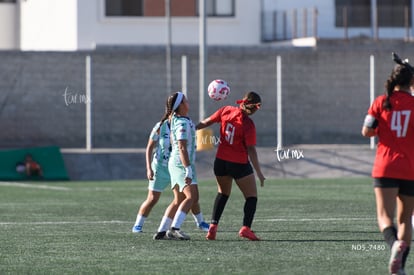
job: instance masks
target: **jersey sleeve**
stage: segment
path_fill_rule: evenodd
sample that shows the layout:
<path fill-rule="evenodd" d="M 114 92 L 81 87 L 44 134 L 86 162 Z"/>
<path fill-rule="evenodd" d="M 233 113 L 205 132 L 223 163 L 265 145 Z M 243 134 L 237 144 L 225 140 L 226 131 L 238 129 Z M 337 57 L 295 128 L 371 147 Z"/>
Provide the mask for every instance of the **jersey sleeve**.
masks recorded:
<path fill-rule="evenodd" d="M 175 120 L 174 130 L 175 134 L 177 140 L 188 140 L 190 132 L 188 119 L 182 118 Z"/>
<path fill-rule="evenodd" d="M 217 123 L 221 122 L 221 119 L 222 113 L 225 107 L 223 107 L 221 108 L 211 115 L 209 118 L 210 121 Z"/>
<path fill-rule="evenodd" d="M 159 136 L 160 122 L 157 122 L 153 128 L 152 130 L 149 138 L 154 141 L 158 141 L 159 140 Z"/>
<path fill-rule="evenodd" d="M 381 114 L 382 106 L 384 98 L 385 97 L 381 96 L 376 98 L 368 110 L 368 114 L 372 115 L 373 116 L 378 119 L 379 118 Z"/>

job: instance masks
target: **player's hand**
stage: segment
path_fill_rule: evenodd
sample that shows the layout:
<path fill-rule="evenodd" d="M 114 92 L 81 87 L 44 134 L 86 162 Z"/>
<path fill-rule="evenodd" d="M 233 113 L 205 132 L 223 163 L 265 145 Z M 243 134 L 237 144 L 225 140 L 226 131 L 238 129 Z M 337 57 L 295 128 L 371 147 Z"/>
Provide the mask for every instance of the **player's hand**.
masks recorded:
<path fill-rule="evenodd" d="M 185 180 L 185 184 L 190 185 L 191 185 L 192 181 L 192 178 L 186 177 Z"/>
<path fill-rule="evenodd" d="M 263 187 L 264 186 L 264 182 L 266 178 L 265 178 L 263 174 L 259 173 L 261 174 L 258 174 L 258 177 L 260 182 L 260 186 Z"/>
<path fill-rule="evenodd" d="M 190 185 L 192 183 L 192 179 L 193 175 L 192 168 L 189 164 L 186 168 L 185 166 L 185 180 L 184 178 L 185 184 Z"/>
<path fill-rule="evenodd" d="M 153 180 L 154 174 L 153 170 L 151 169 L 147 169 L 147 176 L 148 180 Z"/>

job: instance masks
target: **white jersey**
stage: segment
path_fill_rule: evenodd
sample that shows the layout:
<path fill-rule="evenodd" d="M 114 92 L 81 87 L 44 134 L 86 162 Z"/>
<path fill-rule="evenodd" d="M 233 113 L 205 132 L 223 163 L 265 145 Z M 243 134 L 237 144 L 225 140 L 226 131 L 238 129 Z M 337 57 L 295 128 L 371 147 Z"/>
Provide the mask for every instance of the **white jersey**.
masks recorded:
<path fill-rule="evenodd" d="M 157 146 L 153 156 L 153 163 L 161 166 L 168 167 L 168 162 L 170 155 L 171 148 L 170 137 L 170 128 L 168 120 L 165 120 L 161 125 L 159 121 L 156 125 L 155 125 L 151 132 L 150 137 L 153 141 L 157 142 Z"/>
<path fill-rule="evenodd" d="M 191 165 L 195 165 L 196 141 L 195 126 L 190 118 L 181 116 L 177 116 L 174 114 L 171 120 L 171 135 L 172 149 L 170 157 L 170 162 L 175 166 L 179 167 L 183 167 L 183 164 L 181 162 L 178 146 L 178 140 L 187 140 L 187 151 L 189 155 L 189 160 Z"/>

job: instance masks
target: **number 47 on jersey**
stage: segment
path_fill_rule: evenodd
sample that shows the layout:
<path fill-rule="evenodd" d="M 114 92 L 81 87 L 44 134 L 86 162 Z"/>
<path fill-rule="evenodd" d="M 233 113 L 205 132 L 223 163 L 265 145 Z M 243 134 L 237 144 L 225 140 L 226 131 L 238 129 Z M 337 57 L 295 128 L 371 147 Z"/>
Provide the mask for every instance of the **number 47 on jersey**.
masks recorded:
<path fill-rule="evenodd" d="M 396 131 L 396 136 L 399 137 L 404 137 L 406 136 L 410 118 L 411 110 L 403 110 L 399 111 L 394 111 L 392 112 L 391 125 L 391 130 Z"/>

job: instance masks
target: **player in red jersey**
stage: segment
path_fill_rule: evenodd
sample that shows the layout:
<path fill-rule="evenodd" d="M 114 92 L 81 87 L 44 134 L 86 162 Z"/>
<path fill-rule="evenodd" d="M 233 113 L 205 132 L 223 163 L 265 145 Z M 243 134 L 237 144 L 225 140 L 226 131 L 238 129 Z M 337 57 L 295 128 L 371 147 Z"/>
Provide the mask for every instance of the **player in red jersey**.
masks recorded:
<path fill-rule="evenodd" d="M 389 270 L 391 274 L 404 274 L 404 266 L 409 252 L 412 236 L 412 225 L 411 218 L 414 207 L 414 98 L 411 94 L 410 88 L 414 83 L 414 70 L 407 62 L 394 58 L 397 63 L 385 85 L 386 89 L 385 95 L 378 96 L 370 107 L 362 128 L 362 135 L 366 137 L 378 136 L 378 144 L 372 174 L 376 199 L 377 217 L 379 228 L 383 234 L 385 240 L 391 248 L 391 255 L 389 263 Z M 396 209 L 397 227 L 393 223 Z"/>
<path fill-rule="evenodd" d="M 239 236 L 255 241 L 260 239 L 250 229 L 255 215 L 257 202 L 257 193 L 255 177 L 252 167 L 252 164 L 263 187 L 265 178 L 261 171 L 255 146 L 256 144 L 256 131 L 254 123 L 249 117 L 257 111 L 261 106 L 261 98 L 256 92 L 248 92 L 242 100 L 237 101 L 240 107 L 228 106 L 222 107 L 209 117 L 200 122 L 196 128 L 201 129 L 209 126 L 215 123 L 220 123 L 220 142 L 218 147 L 214 164 L 214 172 L 216 177 L 218 188 L 218 193 L 215 199 L 210 227 L 206 238 L 209 240 L 215 240 L 218 224 L 226 204 L 231 192 L 232 184 L 233 178 L 245 197 L 243 225 L 239 232 Z"/>

